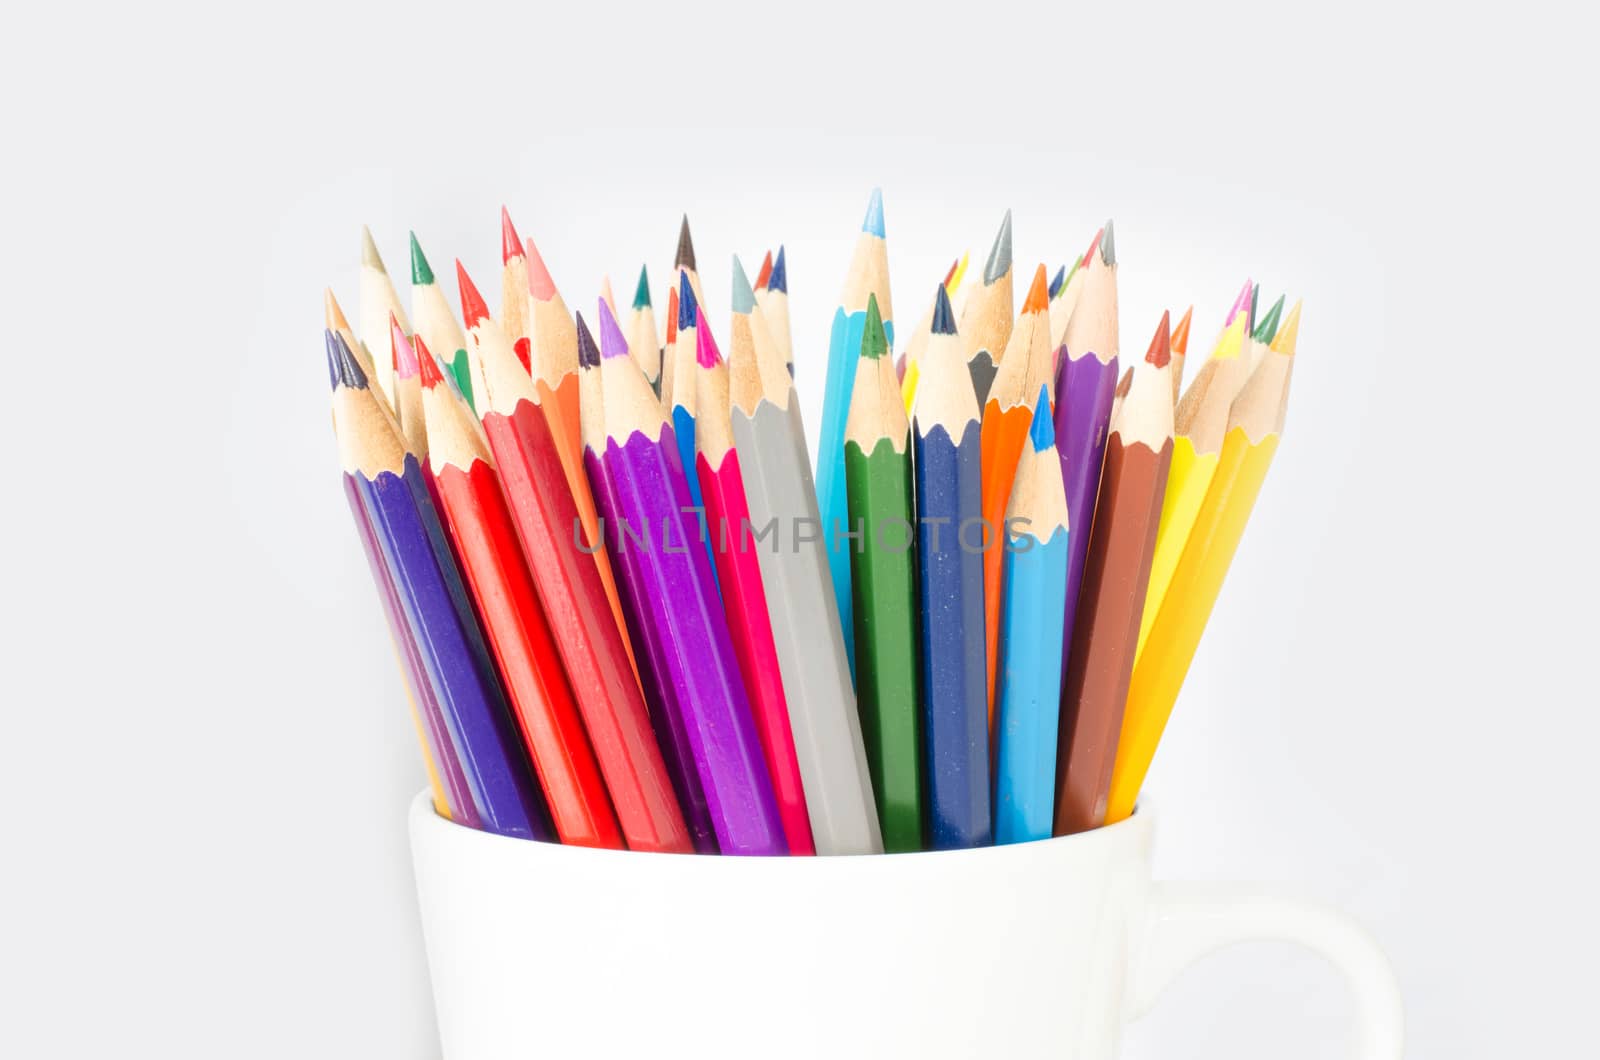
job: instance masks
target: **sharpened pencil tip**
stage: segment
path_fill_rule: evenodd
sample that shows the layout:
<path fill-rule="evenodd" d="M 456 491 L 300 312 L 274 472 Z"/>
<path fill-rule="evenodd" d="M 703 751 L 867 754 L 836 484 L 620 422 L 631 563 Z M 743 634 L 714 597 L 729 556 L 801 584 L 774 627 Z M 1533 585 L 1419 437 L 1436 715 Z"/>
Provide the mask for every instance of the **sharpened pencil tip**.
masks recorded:
<path fill-rule="evenodd" d="M 870 293 L 868 299 L 868 303 L 860 353 L 861 357 L 875 360 L 887 353 L 888 345 L 881 314 L 875 293 Z"/>
<path fill-rule="evenodd" d="M 1022 308 L 1023 313 L 1036 313 L 1048 311 L 1048 286 L 1046 266 L 1040 263 L 1037 268 Z"/>
<path fill-rule="evenodd" d="M 695 326 L 698 309 L 698 303 L 686 271 L 680 270 L 679 277 L 678 330 L 682 331 Z"/>
<path fill-rule="evenodd" d="M 986 286 L 991 285 L 1012 268 L 1012 212 L 1008 207 L 993 244 L 985 267 L 984 282 Z"/>
<path fill-rule="evenodd" d="M 886 238 L 882 190 L 876 186 L 871 193 L 866 214 L 862 224 L 862 231 L 875 236 L 881 239 Z"/>
<path fill-rule="evenodd" d="M 755 296 L 745 271 L 737 254 L 732 257 L 732 289 L 731 293 L 732 311 L 737 314 L 749 314 L 755 307 Z"/>
<path fill-rule="evenodd" d="M 444 375 L 435 356 L 429 350 L 419 334 L 414 339 L 414 351 L 418 365 L 418 375 L 421 385 L 425 388 L 431 390 L 438 384 L 443 381 Z"/>
<path fill-rule="evenodd" d="M 957 333 L 956 323 L 948 292 L 943 285 L 939 285 L 936 290 L 935 308 L 931 325 L 931 334 L 952 335 Z"/>
<path fill-rule="evenodd" d="M 1301 314 L 1302 302 L 1297 300 L 1282 323 L 1271 343 L 1271 350 L 1292 357 L 1296 351 Z"/>
<path fill-rule="evenodd" d="M 327 346 L 331 377 L 335 388 L 341 385 L 353 389 L 365 389 L 368 385 L 367 377 L 342 337 L 332 330 L 325 329 L 325 342 Z"/>
<path fill-rule="evenodd" d="M 694 249 L 688 220 L 686 213 L 682 218 L 674 263 L 674 268 L 685 269 L 695 271 L 697 267 Z"/>
<path fill-rule="evenodd" d="M 432 285 L 435 281 L 434 274 L 421 249 L 415 233 L 409 232 L 412 281 L 413 285 Z"/>
<path fill-rule="evenodd" d="M 1053 447 L 1055 443 L 1054 420 L 1050 404 L 1047 384 L 1042 384 L 1034 406 L 1030 431 L 1030 437 L 1034 451 L 1038 452 Z"/>
<path fill-rule="evenodd" d="M 389 312 L 391 348 L 391 361 L 396 374 L 399 378 L 408 379 L 418 374 L 419 369 L 418 362 L 412 343 L 408 340 L 393 313 Z"/>
<path fill-rule="evenodd" d="M 771 272 L 767 279 L 765 289 L 771 292 L 787 294 L 787 281 L 785 247 L 781 243 L 775 256 Z"/>
<path fill-rule="evenodd" d="M 1257 312 L 1260 288 L 1259 282 L 1252 287 L 1246 315 L 1246 334 L 1253 334 L 1255 330 L 1257 321 Z"/>
<path fill-rule="evenodd" d="M 1255 341 L 1270 344 L 1273 340 L 1277 332 L 1286 297 L 1281 295 L 1262 319 L 1253 332 L 1252 337 Z"/>
<path fill-rule="evenodd" d="M 1118 399 L 1125 399 L 1131 390 L 1132 379 L 1134 372 L 1133 367 L 1131 364 L 1124 372 L 1114 392 L 1114 397 Z"/>
<path fill-rule="evenodd" d="M 502 258 L 503 264 L 509 264 L 514 258 L 525 257 L 525 252 L 521 238 L 516 230 L 506 207 L 502 204 Z"/>
<path fill-rule="evenodd" d="M 362 248 L 361 255 L 363 264 L 381 271 L 386 270 L 369 228 L 363 224 L 362 229 Z"/>
<path fill-rule="evenodd" d="M 607 303 L 603 298 L 598 300 L 599 343 L 602 358 L 608 359 L 629 354 L 629 347 Z"/>
<path fill-rule="evenodd" d="M 1108 267 L 1115 266 L 1117 262 L 1114 243 L 1114 229 L 1112 220 L 1108 219 L 1104 225 L 1099 240 L 1099 250 L 1102 263 Z"/>
<path fill-rule="evenodd" d="M 556 295 L 556 288 L 552 277 L 534 241 L 529 237 L 525 242 L 524 246 L 528 264 L 528 282 L 530 296 L 541 302 L 548 302 Z"/>
<path fill-rule="evenodd" d="M 758 291 L 766 289 L 771 273 L 773 256 L 771 251 L 767 251 L 758 270 L 758 275 L 754 284 L 754 289 Z M 737 254 L 734 258 L 737 262 Z"/>
<path fill-rule="evenodd" d="M 324 294 L 325 328 L 335 331 L 343 331 L 350 330 L 349 325 L 331 289 L 325 287 Z"/>
<path fill-rule="evenodd" d="M 490 317 L 487 306 L 481 294 L 472 281 L 460 261 L 456 258 L 455 263 L 458 280 L 458 286 L 464 322 L 469 330 Z"/>
<path fill-rule="evenodd" d="M 697 343 L 696 358 L 699 365 L 703 368 L 712 368 L 722 360 L 720 352 L 711 333 L 711 329 L 708 321 L 704 320 L 703 316 L 697 319 L 696 339 Z"/>
<path fill-rule="evenodd" d="M 1051 280 L 1048 289 L 1048 296 L 1050 300 L 1056 299 L 1065 285 L 1066 277 L 1066 266 L 1062 265 Z"/>
<path fill-rule="evenodd" d="M 633 309 L 638 310 L 651 307 L 651 300 L 646 266 L 642 265 L 632 304 Z"/>
<path fill-rule="evenodd" d="M 1225 320 L 1224 327 L 1230 326 L 1238 315 L 1248 307 L 1250 295 L 1253 283 L 1248 276 L 1235 299 Z"/>
<path fill-rule="evenodd" d="M 1165 367 L 1170 363 L 1171 353 L 1170 337 L 1171 333 L 1170 311 L 1164 311 L 1155 334 L 1145 357 L 1145 361 L 1157 369 Z"/>
<path fill-rule="evenodd" d="M 671 287 L 668 291 L 665 333 L 665 345 L 671 347 L 675 341 L 678 326 L 679 304 L 676 287 Z"/>
<path fill-rule="evenodd" d="M 1173 330 L 1170 342 L 1172 353 L 1176 355 L 1186 356 L 1193 309 L 1192 303 Z"/>
<path fill-rule="evenodd" d="M 580 367 L 587 368 L 597 367 L 600 362 L 600 353 L 592 334 L 580 312 L 575 314 L 578 356 Z"/>

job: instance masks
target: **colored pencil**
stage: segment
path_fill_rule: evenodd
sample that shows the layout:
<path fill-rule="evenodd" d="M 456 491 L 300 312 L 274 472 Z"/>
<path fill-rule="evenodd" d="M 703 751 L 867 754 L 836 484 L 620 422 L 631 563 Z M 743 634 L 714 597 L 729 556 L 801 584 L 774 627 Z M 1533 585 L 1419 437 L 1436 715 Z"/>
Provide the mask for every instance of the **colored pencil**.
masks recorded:
<path fill-rule="evenodd" d="M 1233 318 L 1177 405 L 1175 420 L 1175 441 L 1136 651 L 1142 652 L 1216 469 L 1228 423 L 1229 409 L 1248 376 L 1242 345 L 1245 337 L 1246 316 L 1242 312 Z"/>
<path fill-rule="evenodd" d="M 357 361 L 338 337 L 328 334 L 339 375 L 333 392 L 335 421 L 344 470 L 354 478 L 436 698 L 482 828 L 499 834 L 553 841 L 554 832 L 465 595 L 414 455 L 407 453 L 391 419 L 383 413 Z"/>
<path fill-rule="evenodd" d="M 890 345 L 894 342 L 881 188 L 873 190 L 857 242 L 843 293 L 831 325 L 820 434 L 817 451 L 816 472 L 821 528 L 852 681 L 854 677 L 854 632 L 852 614 L 851 550 L 847 538 L 848 506 L 844 475 L 844 432 L 865 323 L 868 297 L 876 296 Z"/>
<path fill-rule="evenodd" d="M 1131 814 L 1170 714 L 1276 450 L 1282 432 L 1298 336 L 1301 307 L 1297 302 L 1284 320 L 1267 353 L 1233 403 L 1219 463 L 1144 650 L 1133 670 L 1116 756 L 1106 821 L 1113 823 Z"/>
<path fill-rule="evenodd" d="M 678 852 L 690 850 L 689 835 L 642 696 L 606 553 L 598 530 L 587 531 L 534 383 L 523 370 L 504 330 L 490 318 L 480 296 L 457 263 L 465 318 L 473 323 L 469 335 L 486 378 L 481 423 L 505 499 L 509 519 L 562 666 L 577 696 L 577 705 L 624 841 L 630 849 Z M 581 495 L 592 506 L 587 481 L 579 481 Z"/>
<path fill-rule="evenodd" d="M 890 852 L 921 850 L 923 816 L 918 643 L 913 492 L 908 421 L 874 295 L 869 297 L 867 319 L 846 429 L 845 458 L 849 513 L 852 524 L 866 528 L 862 546 L 853 565 L 859 707 L 864 743 L 885 849 Z"/>
<path fill-rule="evenodd" d="M 949 299 L 941 284 L 937 292 L 932 336 L 923 357 L 914 416 L 914 474 L 918 531 L 919 598 L 924 602 L 921 647 L 929 844 L 935 850 L 989 845 L 992 837 L 987 711 L 982 552 L 970 545 L 969 527 L 981 525 L 981 434 L 977 400 Z"/>
<path fill-rule="evenodd" d="M 1173 443 L 1174 412 L 1170 376 L 1170 315 L 1164 313 L 1143 363 L 1135 368 L 1130 390 L 1120 408 L 1106 444 L 1104 464 L 1084 568 L 1082 590 L 1063 683 L 1057 757 L 1056 834 L 1072 834 L 1104 825 L 1110 782 L 1127 694 Z"/>
<path fill-rule="evenodd" d="M 632 585 L 644 583 L 637 570 L 639 549 L 622 547 L 624 526 L 619 515 L 616 498 L 600 462 L 605 449 L 604 407 L 599 368 L 599 349 L 580 314 L 576 320 L 585 468 L 604 527 L 607 521 L 617 531 L 613 562 L 618 575 L 616 585 L 626 618 L 628 638 L 635 647 L 637 670 L 650 722 L 659 741 L 659 751 L 695 852 L 705 854 L 718 853 L 715 831 L 683 717 L 674 699 L 666 653 L 670 646 L 647 634 L 648 613 L 633 595 Z"/>
<path fill-rule="evenodd" d="M 1077 260 L 1064 278 L 1060 291 L 1052 296 L 1051 311 L 1051 346 L 1058 350 L 1064 344 L 1066 329 L 1073 313 L 1082 296 L 1088 263 L 1095 255 L 1104 233 L 1104 228 L 1100 228 L 1096 233 L 1083 257 Z"/>
<path fill-rule="evenodd" d="M 1057 740 L 1062 672 L 1061 597 L 1065 590 L 1069 525 L 1047 387 L 1041 384 L 1035 403 L 1027 446 L 1023 449 L 1006 513 L 1006 540 L 996 737 L 995 842 L 1001 844 L 1049 838 L 1052 830 Z"/>
<path fill-rule="evenodd" d="M 784 360 L 786 368 L 792 379 L 794 372 L 793 350 L 788 302 L 786 256 L 785 247 L 780 244 L 776 256 L 768 270 L 764 264 L 765 278 L 756 291 L 756 299 L 762 310 L 768 329 Z"/>
<path fill-rule="evenodd" d="M 1000 361 L 1007 346 L 1012 328 L 1014 308 L 1012 266 L 1012 215 L 1008 208 L 990 251 L 981 286 L 975 288 L 963 307 L 958 329 L 966 342 L 967 362 L 979 407 L 983 407 Z"/>
<path fill-rule="evenodd" d="M 1055 431 L 1069 513 L 1069 525 L 1081 529 L 1069 539 L 1068 581 L 1064 602 L 1063 634 L 1069 656 L 1083 576 L 1084 558 L 1089 544 L 1109 424 L 1110 412 L 1119 373 L 1118 354 L 1117 263 L 1112 222 L 1108 220 L 1101 230 L 1097 251 L 1082 270 L 1084 288 L 1066 327 L 1055 386 Z"/>
<path fill-rule="evenodd" d="M 1277 330 L 1286 297 L 1280 295 L 1269 311 L 1258 320 L 1252 319 L 1252 324 L 1244 344 L 1249 370 L 1252 374 L 1264 358 L 1270 347 L 1270 343 Z"/>
<path fill-rule="evenodd" d="M 532 330 L 532 373 L 536 383 L 545 391 L 540 397 L 565 462 L 569 467 L 579 465 L 581 423 L 577 383 L 577 342 L 574 322 L 533 240 L 529 237 L 525 242 L 529 284 L 529 314 Z"/>
<path fill-rule="evenodd" d="M 679 235 L 674 257 L 673 272 L 686 274 L 695 295 L 697 304 L 704 304 L 704 299 L 696 264 L 696 257 L 687 216 L 683 215 L 681 222 Z"/>
<path fill-rule="evenodd" d="M 819 855 L 881 852 L 882 842 L 860 724 L 826 558 L 817 529 L 821 526 L 798 396 L 754 297 L 741 290 L 735 292 L 729 351 L 732 434 L 740 458 L 756 553 L 759 560 L 815 846 Z M 734 269 L 735 284 L 745 276 L 742 268 Z"/>
<path fill-rule="evenodd" d="M 434 357 L 421 358 L 418 370 L 431 445 L 428 458 L 438 487 L 441 516 L 456 547 L 462 569 L 539 780 L 559 838 L 565 844 L 617 848 L 624 845 L 609 798 L 530 575 L 502 491 L 502 484 L 471 409 L 444 385 Z"/>
<path fill-rule="evenodd" d="M 699 528 L 699 541 L 706 552 L 712 574 L 713 588 L 719 587 L 712 550 L 712 543 L 705 515 L 705 505 L 698 476 L 694 474 L 697 446 L 696 438 L 697 378 L 699 297 L 687 271 L 680 267 L 677 329 L 671 357 L 673 366 L 670 394 L 661 400 L 668 409 L 681 463 L 686 472 L 691 506 L 696 510 L 695 518 Z"/>
<path fill-rule="evenodd" d="M 711 563 L 705 549 L 692 544 L 698 529 L 690 507 L 688 484 L 671 426 L 629 351 L 620 330 L 603 301 L 599 307 L 602 397 L 606 439 L 601 465 L 614 493 L 618 517 L 649 536 L 638 554 L 632 596 L 649 611 L 644 633 L 670 646 L 665 655 L 676 708 L 681 712 L 722 854 L 780 854 L 788 848 L 728 629 L 712 580 Z"/>
<path fill-rule="evenodd" d="M 919 361 L 931 334 L 932 321 L 936 302 L 936 297 L 930 304 L 908 340 L 898 370 L 904 405 L 908 417 L 914 407 L 916 390 L 920 373 Z M 942 284 L 948 295 L 954 297 L 966 260 L 965 255 L 953 262 L 946 274 Z"/>
<path fill-rule="evenodd" d="M 361 326 L 361 338 L 375 370 L 375 378 L 385 401 L 393 405 L 392 369 L 377 352 L 387 348 L 389 340 L 388 320 L 392 313 L 408 336 L 412 330 L 406 314 L 368 228 L 363 225 L 359 294 L 359 318 Z"/>
<path fill-rule="evenodd" d="M 632 304 L 628 335 L 630 349 L 652 387 L 659 398 L 663 351 L 658 332 L 649 290 L 649 282 L 646 268 L 642 265 Z"/>
<path fill-rule="evenodd" d="M 1171 371 L 1175 403 L 1181 393 L 1193 310 L 1192 303 L 1185 311 L 1184 315 L 1174 327 L 1171 338 L 1172 356 L 1172 367 Z"/>
<path fill-rule="evenodd" d="M 771 251 L 767 251 L 764 255 L 762 263 L 758 270 L 757 277 L 753 285 L 753 289 L 758 304 L 761 304 L 761 297 L 766 288 L 770 278 L 773 264 L 773 256 Z"/>
<path fill-rule="evenodd" d="M 788 845 L 790 854 L 815 854 L 815 850 L 777 652 L 758 558 L 743 529 L 751 524 L 739 454 L 734 447 L 730 415 L 728 369 L 716 345 L 707 320 L 701 314 L 695 328 L 698 350 L 696 378 L 698 403 L 696 474 L 701 486 L 725 612 Z"/>
<path fill-rule="evenodd" d="M 395 318 L 391 315 L 390 347 L 389 351 L 394 383 L 394 416 L 408 449 L 427 470 L 428 444 L 418 360 L 412 341 L 421 342 L 420 335 L 414 340 L 407 337 Z"/>
<path fill-rule="evenodd" d="M 342 474 L 344 490 L 385 616 L 400 669 L 415 731 L 418 737 L 436 812 L 474 828 L 481 826 L 416 645 L 362 501 L 361 492 L 353 473 Z M 325 331 L 337 336 L 370 380 L 370 361 L 363 344 L 357 342 L 331 290 L 325 290 Z M 331 386 L 338 386 L 340 345 L 325 342 Z M 378 401 L 377 407 L 397 431 L 388 407 Z"/>
<path fill-rule="evenodd" d="M 472 408 L 476 408 L 476 391 L 481 389 L 481 368 L 476 365 L 468 351 L 465 333 L 453 314 L 413 231 L 410 235 L 410 252 L 412 287 L 412 306 L 417 332 L 451 373 L 457 386 Z"/>
<path fill-rule="evenodd" d="M 662 364 L 659 385 L 655 388 L 661 401 L 665 403 L 670 400 L 674 370 L 679 304 L 677 291 L 678 275 L 675 271 L 673 283 L 669 285 L 666 297 L 667 308 L 662 351 Z"/>
<path fill-rule="evenodd" d="M 514 351 L 526 371 L 532 372 L 532 325 L 529 310 L 529 272 L 527 256 L 523 241 L 514 225 L 507 209 L 502 205 L 501 225 L 502 231 L 502 259 L 500 324 L 512 342 Z"/>
<path fill-rule="evenodd" d="M 1047 388 L 1052 381 L 1053 357 L 1050 345 L 1046 269 L 1040 264 L 1030 286 L 1018 323 L 1011 333 L 981 414 L 981 456 L 985 622 L 987 718 L 991 735 L 994 728 L 994 698 L 1001 610 L 1001 574 L 1006 550 L 1003 526 L 1016 467 L 1027 444 L 1033 412 L 1030 403 L 1041 387 Z"/>
<path fill-rule="evenodd" d="M 600 298 L 606 302 L 614 317 L 620 318 L 614 294 L 611 287 L 609 276 L 602 274 L 600 290 Z"/>

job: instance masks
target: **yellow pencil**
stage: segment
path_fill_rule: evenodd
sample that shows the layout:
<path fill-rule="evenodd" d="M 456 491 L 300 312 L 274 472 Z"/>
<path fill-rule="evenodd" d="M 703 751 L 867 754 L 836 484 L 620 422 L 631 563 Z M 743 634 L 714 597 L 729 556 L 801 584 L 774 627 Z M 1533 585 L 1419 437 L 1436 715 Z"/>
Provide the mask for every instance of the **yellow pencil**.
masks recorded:
<path fill-rule="evenodd" d="M 1279 442 L 1290 385 L 1301 310 L 1297 302 L 1261 362 L 1232 404 L 1226 435 L 1214 474 L 1147 640 L 1134 666 L 1114 767 L 1106 821 L 1114 824 L 1130 815 L 1252 509 Z"/>

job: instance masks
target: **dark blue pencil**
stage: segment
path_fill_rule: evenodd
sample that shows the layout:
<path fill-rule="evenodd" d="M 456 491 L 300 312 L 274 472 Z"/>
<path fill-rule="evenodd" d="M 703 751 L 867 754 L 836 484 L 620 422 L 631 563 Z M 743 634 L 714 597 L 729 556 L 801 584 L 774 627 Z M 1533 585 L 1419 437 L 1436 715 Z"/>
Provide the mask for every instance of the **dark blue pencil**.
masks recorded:
<path fill-rule="evenodd" d="M 976 395 L 947 294 L 941 284 L 937 292 L 931 335 L 922 359 L 914 413 L 915 483 L 918 519 L 919 591 L 923 606 L 921 649 L 930 846 L 935 850 L 989 845 L 992 841 L 989 737 L 986 677 L 983 546 L 987 536 L 981 527 L 980 424 Z"/>

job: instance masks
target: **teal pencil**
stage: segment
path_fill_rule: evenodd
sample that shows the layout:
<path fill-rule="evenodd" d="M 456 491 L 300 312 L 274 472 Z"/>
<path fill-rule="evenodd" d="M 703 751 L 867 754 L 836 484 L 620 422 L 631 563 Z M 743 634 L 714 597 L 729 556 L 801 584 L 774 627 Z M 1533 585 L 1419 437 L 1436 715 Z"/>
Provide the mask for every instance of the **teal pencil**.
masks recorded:
<path fill-rule="evenodd" d="M 1018 464 L 1007 511 L 997 708 L 998 753 L 995 810 L 995 842 L 1001 844 L 1049 838 L 1052 833 L 1063 640 L 1063 597 L 1066 587 L 1069 529 L 1065 494 L 1056 447 L 1048 389 L 1042 386 L 1035 405 L 1029 439 Z"/>
<path fill-rule="evenodd" d="M 894 342 L 881 189 L 874 189 L 856 246 L 843 293 L 831 326 L 821 426 L 817 454 L 817 492 L 822 528 L 852 679 L 855 673 L 851 557 L 854 541 L 840 536 L 850 531 L 844 460 L 844 436 L 864 330 L 869 296 L 876 297 L 890 349 Z"/>

